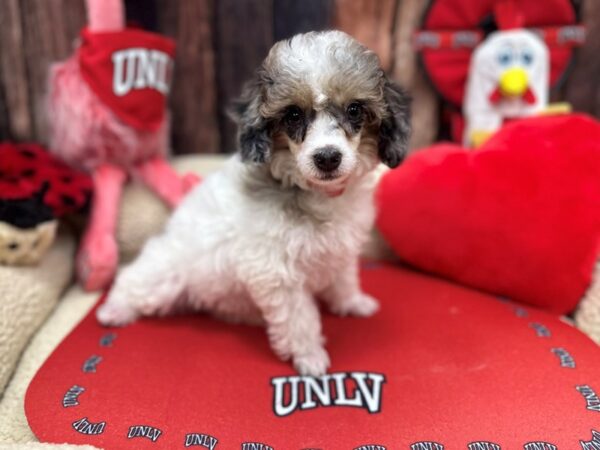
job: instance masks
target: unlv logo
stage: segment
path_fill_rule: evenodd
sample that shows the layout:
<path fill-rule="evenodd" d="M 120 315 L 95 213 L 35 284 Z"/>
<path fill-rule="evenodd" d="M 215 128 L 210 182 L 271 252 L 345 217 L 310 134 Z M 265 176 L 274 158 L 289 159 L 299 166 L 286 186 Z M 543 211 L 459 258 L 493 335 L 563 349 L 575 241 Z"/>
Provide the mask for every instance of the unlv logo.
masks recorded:
<path fill-rule="evenodd" d="M 246 443 L 242 443 L 242 445 L 241 449 L 244 450 L 274 450 L 273 447 L 266 445 L 267 444 L 258 443 L 244 442 Z"/>
<path fill-rule="evenodd" d="M 524 445 L 524 450 L 557 450 L 557 446 L 554 445 L 546 442 L 531 442 Z"/>
<path fill-rule="evenodd" d="M 473 442 L 469 444 L 468 445 L 468 450 L 501 450 L 501 447 L 497 444 L 489 442 L 481 441 L 477 442 Z"/>
<path fill-rule="evenodd" d="M 594 430 L 592 430 L 592 440 L 590 441 L 580 441 L 581 448 L 584 450 L 600 450 L 600 433 Z"/>
<path fill-rule="evenodd" d="M 72 427 L 79 433 L 87 435 L 98 435 L 103 433 L 106 426 L 106 422 L 95 423 L 88 421 L 87 417 L 78 420 L 72 423 Z"/>
<path fill-rule="evenodd" d="M 201 446 L 206 448 L 210 450 L 213 450 L 216 446 L 218 442 L 218 439 L 212 436 L 205 434 L 195 433 L 191 433 L 186 435 L 185 440 L 185 447 L 196 446 Z"/>
<path fill-rule="evenodd" d="M 586 400 L 586 409 L 593 411 L 600 412 L 600 399 L 594 390 L 590 386 L 586 385 L 579 385 L 575 387 Z"/>
<path fill-rule="evenodd" d="M 411 445 L 410 449 L 413 450 L 444 450 L 444 446 L 443 445 L 436 442 L 425 441 L 423 442 L 418 442 Z"/>
<path fill-rule="evenodd" d="M 77 385 L 74 385 L 66 392 L 63 398 L 63 407 L 68 408 L 66 407 L 78 406 L 79 404 L 78 399 L 79 395 L 85 391 L 85 388 Z"/>
<path fill-rule="evenodd" d="M 561 367 L 570 368 L 575 368 L 576 364 L 573 358 L 569 352 L 563 348 L 552 348 L 551 351 L 559 358 Z"/>
<path fill-rule="evenodd" d="M 127 436 L 128 439 L 137 438 L 141 437 L 146 438 L 152 441 L 152 442 L 156 442 L 162 433 L 162 431 L 156 427 L 141 425 L 135 425 L 130 427 Z"/>
<path fill-rule="evenodd" d="M 320 377 L 296 376 L 272 378 L 271 383 L 274 388 L 274 398 L 273 405 L 274 413 L 280 417 L 286 416 L 298 410 L 314 409 L 320 406 L 352 406 L 366 409 L 370 413 L 378 413 L 381 409 L 382 386 L 385 381 L 384 375 L 380 374 L 359 372 L 328 374 Z"/>
<path fill-rule="evenodd" d="M 171 67 L 173 63 L 171 58 L 165 53 L 161 51 L 142 48 L 131 48 L 125 50 L 117 51 L 112 54 L 113 70 L 113 91 L 116 96 L 123 96 L 127 94 L 132 90 L 143 89 L 147 88 L 154 89 L 165 95 L 169 92 L 169 82 Z"/>
<path fill-rule="evenodd" d="M 95 373 L 97 368 L 97 365 L 102 361 L 102 357 L 97 355 L 93 355 L 85 361 L 83 365 L 82 370 L 84 373 Z"/>

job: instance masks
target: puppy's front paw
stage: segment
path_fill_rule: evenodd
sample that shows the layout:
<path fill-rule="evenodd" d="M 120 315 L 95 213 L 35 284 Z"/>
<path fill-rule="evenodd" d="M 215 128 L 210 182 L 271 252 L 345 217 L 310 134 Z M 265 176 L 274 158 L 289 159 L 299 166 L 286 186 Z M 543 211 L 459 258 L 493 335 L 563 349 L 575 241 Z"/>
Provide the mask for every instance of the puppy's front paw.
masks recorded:
<path fill-rule="evenodd" d="M 138 316 L 137 312 L 130 306 L 123 303 L 107 301 L 98 308 L 96 312 L 96 317 L 101 324 L 107 326 L 124 326 L 136 320 Z"/>
<path fill-rule="evenodd" d="M 325 374 L 330 365 L 329 355 L 324 348 L 320 346 L 317 346 L 307 353 L 300 355 L 294 356 L 293 361 L 295 369 L 302 375 L 311 376 L 320 376 Z"/>
<path fill-rule="evenodd" d="M 361 292 L 344 302 L 332 306 L 331 311 L 336 314 L 343 316 L 351 315 L 361 317 L 369 317 L 376 313 L 379 309 L 379 304 L 376 299 L 366 294 Z"/>

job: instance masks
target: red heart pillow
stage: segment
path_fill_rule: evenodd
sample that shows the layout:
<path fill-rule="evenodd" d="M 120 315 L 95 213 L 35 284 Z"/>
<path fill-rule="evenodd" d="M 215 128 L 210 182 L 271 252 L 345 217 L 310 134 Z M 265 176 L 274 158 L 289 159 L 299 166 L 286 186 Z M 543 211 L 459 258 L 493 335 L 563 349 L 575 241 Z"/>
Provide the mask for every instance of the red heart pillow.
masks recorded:
<path fill-rule="evenodd" d="M 477 288 L 563 313 L 573 310 L 590 284 L 593 268 L 600 252 L 600 123 L 581 114 L 527 119 L 508 124 L 476 152 L 453 145 L 438 145 L 415 153 L 398 169 L 384 175 L 378 191 L 379 214 L 378 227 L 387 241 L 402 259 L 419 268 Z"/>

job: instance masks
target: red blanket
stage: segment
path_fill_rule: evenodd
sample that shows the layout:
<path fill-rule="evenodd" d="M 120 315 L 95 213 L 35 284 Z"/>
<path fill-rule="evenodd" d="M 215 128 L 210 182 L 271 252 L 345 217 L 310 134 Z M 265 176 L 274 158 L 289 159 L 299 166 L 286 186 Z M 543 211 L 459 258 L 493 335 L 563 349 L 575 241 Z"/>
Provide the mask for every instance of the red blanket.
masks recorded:
<path fill-rule="evenodd" d="M 200 314 L 176 317 L 146 319 L 122 329 L 103 329 L 91 313 L 44 363 L 29 387 L 24 405 L 30 426 L 40 441 L 88 444 L 109 450 L 177 449 L 246 450 L 322 449 L 327 450 L 539 450 L 591 448 L 600 443 L 598 419 L 600 408 L 600 349 L 581 333 L 546 312 L 501 301 L 466 288 L 398 268 L 368 264 L 362 271 L 363 288 L 381 301 L 381 311 L 372 318 L 342 318 L 323 313 L 323 325 L 333 366 L 324 377 L 298 377 L 289 364 L 279 361 L 270 349 L 263 328 L 227 324 Z"/>
<path fill-rule="evenodd" d="M 385 238 L 401 258 L 417 267 L 467 285 L 563 313 L 573 310 L 589 286 L 594 265 L 600 253 L 600 126 L 596 120 L 582 115 L 528 118 L 508 125 L 475 152 L 452 145 L 438 145 L 413 154 L 399 169 L 388 173 L 382 180 L 378 193 L 380 211 L 378 225 Z"/>

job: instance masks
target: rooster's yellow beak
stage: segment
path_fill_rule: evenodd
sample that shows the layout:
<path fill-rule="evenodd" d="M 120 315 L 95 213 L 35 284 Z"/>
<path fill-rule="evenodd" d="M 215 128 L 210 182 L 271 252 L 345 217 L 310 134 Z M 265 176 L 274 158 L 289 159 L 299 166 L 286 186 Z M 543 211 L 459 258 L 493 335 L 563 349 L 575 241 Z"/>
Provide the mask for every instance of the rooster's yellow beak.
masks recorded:
<path fill-rule="evenodd" d="M 500 90 L 504 96 L 513 97 L 518 97 L 523 95 L 527 89 L 528 85 L 528 76 L 524 69 L 520 67 L 512 67 L 512 68 L 505 70 L 502 74 L 499 81 Z"/>

